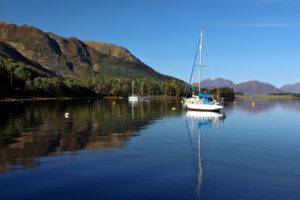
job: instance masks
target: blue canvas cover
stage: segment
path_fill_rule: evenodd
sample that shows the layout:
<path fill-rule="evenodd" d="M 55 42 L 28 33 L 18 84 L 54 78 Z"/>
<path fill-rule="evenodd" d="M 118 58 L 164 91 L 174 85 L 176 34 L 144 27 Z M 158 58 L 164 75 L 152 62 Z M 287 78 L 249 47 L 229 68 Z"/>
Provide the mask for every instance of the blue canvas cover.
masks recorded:
<path fill-rule="evenodd" d="M 200 98 L 211 98 L 214 96 L 211 94 L 206 94 L 199 92 L 198 95 Z"/>
<path fill-rule="evenodd" d="M 206 104 L 212 105 L 213 103 L 213 101 L 209 99 L 205 98 L 204 97 L 203 103 Z"/>
<path fill-rule="evenodd" d="M 200 128 L 204 128 L 202 127 L 207 128 L 211 128 L 212 127 L 212 123 L 211 119 L 203 119 L 198 122 L 198 127 Z"/>

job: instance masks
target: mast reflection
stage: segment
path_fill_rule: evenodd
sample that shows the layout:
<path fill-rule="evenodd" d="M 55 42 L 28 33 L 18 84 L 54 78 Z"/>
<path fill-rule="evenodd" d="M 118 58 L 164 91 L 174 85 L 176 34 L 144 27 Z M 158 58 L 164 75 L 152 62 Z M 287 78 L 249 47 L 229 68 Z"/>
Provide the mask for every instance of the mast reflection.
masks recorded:
<path fill-rule="evenodd" d="M 202 184 L 203 182 L 204 173 L 203 164 L 203 159 L 201 153 L 201 142 L 204 143 L 202 142 L 201 131 L 202 131 L 209 128 L 219 128 L 220 125 L 223 124 L 226 117 L 226 115 L 222 113 L 216 112 L 207 112 L 191 111 L 187 111 L 186 116 L 186 123 L 190 141 L 193 156 L 195 167 L 197 171 L 197 182 L 196 193 L 198 198 L 200 198 Z M 193 141 L 197 140 L 197 145 L 196 142 Z"/>

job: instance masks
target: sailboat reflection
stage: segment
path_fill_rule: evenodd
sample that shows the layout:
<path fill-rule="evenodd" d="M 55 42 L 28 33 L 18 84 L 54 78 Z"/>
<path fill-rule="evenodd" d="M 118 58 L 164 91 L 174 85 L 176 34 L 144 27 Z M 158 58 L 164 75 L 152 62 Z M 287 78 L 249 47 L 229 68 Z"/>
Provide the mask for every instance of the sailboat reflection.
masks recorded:
<path fill-rule="evenodd" d="M 129 102 L 129 107 L 131 107 L 131 112 L 132 120 L 135 120 L 135 112 L 139 112 L 137 113 L 139 114 L 141 119 L 145 118 L 144 117 L 144 109 L 145 109 L 144 107 L 150 104 L 147 104 L 150 102 L 146 101 L 135 101 L 137 102 L 132 101 L 134 102 Z"/>
<path fill-rule="evenodd" d="M 138 103 L 137 101 L 131 101 L 130 103 L 129 101 L 129 105 L 131 108 L 131 112 L 132 120 L 136 119 L 135 118 L 134 108 L 135 109 L 137 107 Z"/>
<path fill-rule="evenodd" d="M 216 112 L 207 112 L 191 111 L 187 111 L 186 116 L 186 123 L 190 141 L 193 156 L 194 162 L 197 172 L 197 187 L 196 191 L 197 193 L 197 197 L 200 198 L 201 187 L 202 185 L 204 172 L 203 169 L 203 163 L 201 153 L 201 147 L 203 144 L 201 146 L 201 131 L 210 128 L 219 128 L 221 124 L 223 124 L 226 117 L 226 115 L 222 113 Z M 197 147 L 195 147 L 195 145 L 193 141 L 197 139 Z"/>

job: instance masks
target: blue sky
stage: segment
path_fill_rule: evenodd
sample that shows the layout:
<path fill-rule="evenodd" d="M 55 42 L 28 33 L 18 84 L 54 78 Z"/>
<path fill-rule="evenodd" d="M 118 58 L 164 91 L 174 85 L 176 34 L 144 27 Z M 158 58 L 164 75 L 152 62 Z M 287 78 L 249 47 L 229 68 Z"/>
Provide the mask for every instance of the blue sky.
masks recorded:
<path fill-rule="evenodd" d="M 191 71 L 195 50 L 201 28 L 205 33 L 205 41 L 204 62 L 208 67 L 204 68 L 203 78 L 212 78 L 221 77 L 229 79 L 237 83 L 249 80 L 257 80 L 269 82 L 279 87 L 284 84 L 300 81 L 300 1 L 295 0 L 165 0 L 49 0 L 0 0 L 0 20 L 18 24 L 26 24 L 35 26 L 45 31 L 64 36 L 74 36 L 83 40 L 92 40 L 112 43 L 126 47 L 136 56 L 159 72 L 177 77 L 187 81 Z"/>

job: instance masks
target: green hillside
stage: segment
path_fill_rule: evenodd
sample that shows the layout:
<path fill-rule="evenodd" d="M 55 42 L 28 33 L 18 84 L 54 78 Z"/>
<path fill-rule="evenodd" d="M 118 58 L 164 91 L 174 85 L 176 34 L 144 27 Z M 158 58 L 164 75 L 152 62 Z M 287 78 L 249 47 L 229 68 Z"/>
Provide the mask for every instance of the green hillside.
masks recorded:
<path fill-rule="evenodd" d="M 59 36 L 52 33 L 46 33 L 34 27 L 25 25 L 21 26 L 4 22 L 0 22 L 0 68 L 1 96 L 15 96 L 13 95 L 32 96 L 103 96 L 108 95 L 125 96 L 129 95 L 131 91 L 131 84 L 132 80 L 136 80 L 136 86 L 142 88 L 144 94 L 155 95 L 180 95 L 184 87 L 184 82 L 172 77 L 160 74 L 142 62 L 129 52 L 126 48 L 107 43 L 95 42 L 89 41 L 83 42 L 76 38 L 71 37 L 69 38 Z"/>

